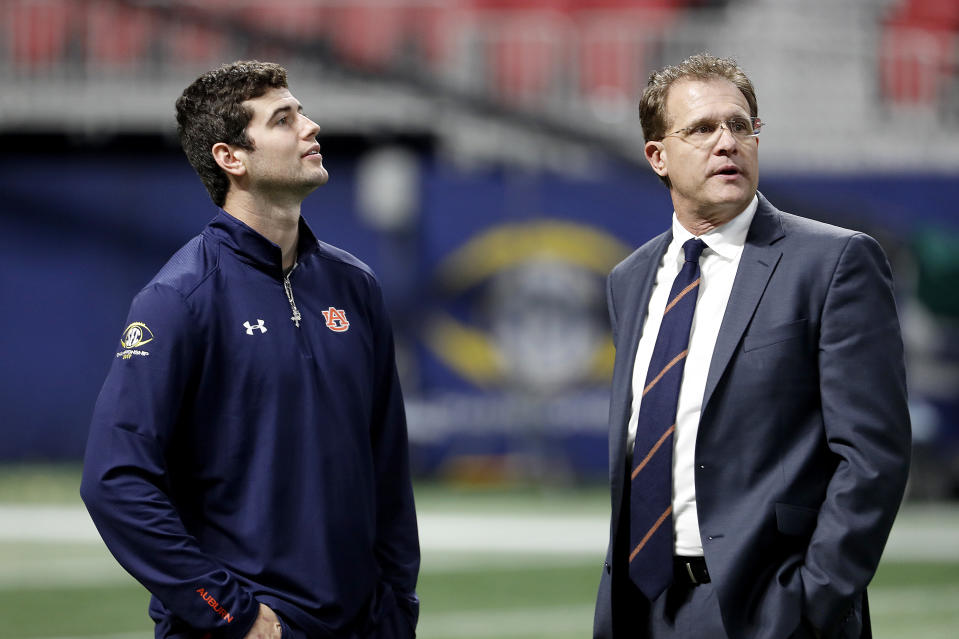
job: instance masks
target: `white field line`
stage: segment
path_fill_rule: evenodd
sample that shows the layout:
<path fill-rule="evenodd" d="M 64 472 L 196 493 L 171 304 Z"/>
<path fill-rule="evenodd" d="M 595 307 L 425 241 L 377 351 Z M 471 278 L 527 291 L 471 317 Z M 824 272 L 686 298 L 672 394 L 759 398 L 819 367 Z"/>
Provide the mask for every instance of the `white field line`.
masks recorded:
<path fill-rule="evenodd" d="M 541 515 L 453 513 L 420 513 L 418 518 L 421 546 L 432 551 L 448 553 L 468 552 L 527 553 L 551 555 L 571 553 L 587 555 L 604 554 L 608 524 L 607 519 L 591 515 Z M 100 543 L 100 537 L 82 506 L 40 506 L 0 504 L 0 542 L 63 543 Z"/>
<path fill-rule="evenodd" d="M 52 542 L 81 542 L 100 543 L 100 537 L 85 509 L 81 506 L 20 505 L 0 504 L 0 542 Z"/>
<path fill-rule="evenodd" d="M 608 521 L 604 516 L 592 514 L 510 513 L 432 512 L 421 510 L 418 516 L 421 545 L 425 554 L 446 555 L 486 553 L 529 557 L 558 555 L 603 558 L 606 549 Z M 0 505 L 0 542 L 18 542 L 59 544 L 70 543 L 101 544 L 100 537 L 82 506 Z M 922 559 L 959 560 L 959 506 L 930 508 L 918 507 L 904 509 L 894 527 L 884 554 L 885 559 Z"/>
<path fill-rule="evenodd" d="M 432 551 L 469 553 L 483 551 L 511 554 L 527 554 L 556 555 L 573 554 L 587 556 L 605 556 L 608 533 L 608 518 L 591 515 L 473 514 L 462 513 L 422 513 L 418 518 L 422 548 Z"/>
<path fill-rule="evenodd" d="M 0 594 L 4 590 L 40 590 L 56 587 L 86 587 L 92 585 L 135 583 L 132 578 L 109 554 L 105 548 L 99 557 L 55 558 L 31 557 L 6 557 L 0 567 Z"/>

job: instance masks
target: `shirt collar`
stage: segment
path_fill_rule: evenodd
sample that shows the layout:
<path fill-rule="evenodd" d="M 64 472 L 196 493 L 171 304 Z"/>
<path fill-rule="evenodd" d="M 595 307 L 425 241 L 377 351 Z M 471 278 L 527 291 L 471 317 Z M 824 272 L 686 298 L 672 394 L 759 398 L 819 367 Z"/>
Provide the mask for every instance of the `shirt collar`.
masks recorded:
<path fill-rule="evenodd" d="M 213 235 L 229 247 L 244 261 L 281 279 L 283 278 L 282 253 L 280 247 L 241 221 L 225 211 L 221 210 L 208 226 Z M 318 247 L 318 241 L 307 223 L 301 216 L 299 220 L 299 228 L 297 254 L 299 261 Z"/>
<path fill-rule="evenodd" d="M 698 237 L 703 240 L 710 249 L 721 257 L 730 260 L 736 259 L 741 253 L 745 243 L 749 228 L 758 206 L 758 197 L 755 195 L 745 209 L 728 222 Z M 678 250 L 687 240 L 696 237 L 680 224 L 674 211 L 672 224 L 673 242 L 670 249 Z"/>

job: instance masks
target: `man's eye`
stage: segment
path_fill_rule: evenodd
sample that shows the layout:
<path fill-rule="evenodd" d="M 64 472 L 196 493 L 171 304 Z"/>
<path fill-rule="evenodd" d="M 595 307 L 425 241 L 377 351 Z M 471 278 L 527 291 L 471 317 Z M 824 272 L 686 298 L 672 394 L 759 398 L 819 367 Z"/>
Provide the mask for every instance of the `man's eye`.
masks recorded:
<path fill-rule="evenodd" d="M 277 124 L 285 125 L 287 123 L 288 119 L 287 117 L 283 117 L 277 121 Z"/>
<path fill-rule="evenodd" d="M 737 118 L 737 119 L 730 120 L 729 124 L 732 131 L 738 133 L 742 133 L 750 131 L 750 123 L 746 120 Z"/>
<path fill-rule="evenodd" d="M 716 128 L 714 124 L 710 123 L 701 123 L 691 128 L 691 133 L 695 135 L 708 135 L 712 133 Z"/>

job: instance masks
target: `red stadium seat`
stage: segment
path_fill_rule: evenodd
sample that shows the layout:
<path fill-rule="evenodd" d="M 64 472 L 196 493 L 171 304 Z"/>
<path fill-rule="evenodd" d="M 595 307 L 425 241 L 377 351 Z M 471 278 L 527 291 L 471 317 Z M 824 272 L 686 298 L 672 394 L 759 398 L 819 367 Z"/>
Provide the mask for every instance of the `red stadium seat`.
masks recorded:
<path fill-rule="evenodd" d="M 603 98 L 615 93 L 634 101 L 645 82 L 644 71 L 650 67 L 648 48 L 658 40 L 658 34 L 675 21 L 678 12 L 660 8 L 656 9 L 625 11 L 585 11 L 577 14 L 577 21 L 581 28 L 580 57 L 580 87 L 586 94 Z"/>
<path fill-rule="evenodd" d="M 388 3 L 381 5 L 363 4 L 359 5 L 339 4 L 331 8 L 331 23 L 335 25 L 333 36 L 334 45 L 338 53 L 350 62 L 371 68 L 385 68 L 400 52 L 404 31 L 405 8 L 398 4 Z"/>
<path fill-rule="evenodd" d="M 883 95 L 894 104 L 934 104 L 942 89 L 943 79 L 955 75 L 955 52 L 959 50 L 959 2 L 948 2 L 940 0 L 910 0 L 898 6 L 897 10 L 886 19 L 881 39 L 880 82 Z"/>
<path fill-rule="evenodd" d="M 61 60 L 65 54 L 70 34 L 70 27 L 74 21 L 74 6 L 67 0 L 35 0 L 30 2 L 10 2 L 0 9 L 6 34 L 3 39 L 10 42 L 12 57 L 17 65 L 33 68 L 49 66 Z"/>
<path fill-rule="evenodd" d="M 261 1 L 248 3 L 239 10 L 236 15 L 244 23 L 254 30 L 291 37 L 301 40 L 308 40 L 316 37 L 329 30 L 327 16 L 331 10 L 331 6 L 321 3 L 309 3 L 300 1 L 290 2 L 276 2 L 272 0 L 259 0 Z M 228 9 L 229 3 L 221 11 Z"/>
<path fill-rule="evenodd" d="M 86 3 L 87 11 L 87 49 L 94 64 L 115 67 L 134 67 L 145 58 L 157 30 L 155 16 L 147 10 L 111 2 Z"/>
<path fill-rule="evenodd" d="M 180 62 L 193 63 L 205 63 L 207 67 L 221 62 L 223 57 L 222 52 L 227 51 L 228 39 L 221 31 L 191 23 L 178 23 L 170 26 L 167 38 L 173 58 Z"/>

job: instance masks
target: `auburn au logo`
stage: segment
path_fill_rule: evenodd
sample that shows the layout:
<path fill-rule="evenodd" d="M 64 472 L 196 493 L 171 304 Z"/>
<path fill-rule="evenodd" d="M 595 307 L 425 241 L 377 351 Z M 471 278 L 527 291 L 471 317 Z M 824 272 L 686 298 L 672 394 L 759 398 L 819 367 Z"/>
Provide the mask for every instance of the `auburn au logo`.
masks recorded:
<path fill-rule="evenodd" d="M 328 310 L 321 312 L 326 321 L 326 326 L 331 330 L 335 332 L 343 332 L 347 331 L 349 327 L 349 323 L 346 317 L 345 311 L 341 309 L 337 309 L 331 306 Z"/>

